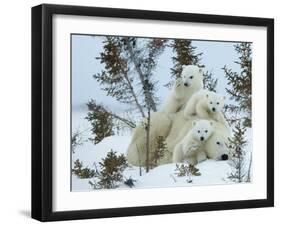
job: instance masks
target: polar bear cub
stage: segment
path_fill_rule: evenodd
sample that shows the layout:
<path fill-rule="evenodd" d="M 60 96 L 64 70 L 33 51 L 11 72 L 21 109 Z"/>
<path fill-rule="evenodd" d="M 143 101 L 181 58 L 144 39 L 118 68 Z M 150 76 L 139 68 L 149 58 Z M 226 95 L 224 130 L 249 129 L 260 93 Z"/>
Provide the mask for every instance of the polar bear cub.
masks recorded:
<path fill-rule="evenodd" d="M 161 111 L 166 113 L 168 114 L 175 113 L 181 109 L 181 108 L 189 99 L 195 92 L 203 88 L 203 70 L 197 66 L 195 65 L 186 65 L 188 66 L 183 66 L 183 71 L 182 69 L 181 77 L 177 79 L 170 93 L 162 107 Z"/>
<path fill-rule="evenodd" d="M 186 135 L 175 147 L 173 153 L 173 162 L 175 163 L 182 162 L 186 160 L 191 164 L 196 164 L 197 159 L 197 155 L 201 158 L 205 158 L 200 156 L 200 154 L 205 155 L 203 151 L 200 151 L 202 147 L 207 139 L 208 141 L 209 137 L 213 134 L 213 122 L 208 120 L 200 119 L 202 120 L 194 121 L 192 123 L 192 128 Z M 198 154 L 198 150 L 199 151 L 201 152 Z"/>
<path fill-rule="evenodd" d="M 214 122 L 213 123 L 213 128 L 214 130 L 212 134 L 209 138 L 197 152 L 197 153 L 190 161 L 192 160 L 193 164 L 199 163 L 207 159 L 212 159 L 220 161 L 222 160 L 224 161 L 229 159 L 229 140 L 231 136 L 231 134 L 228 128 L 223 125 L 222 123 Z"/>
<path fill-rule="evenodd" d="M 222 113 L 222 110 L 224 106 L 225 101 L 225 97 L 217 93 L 202 89 L 202 90 L 199 91 L 193 94 L 186 106 L 184 110 L 184 118 L 187 120 L 192 119 L 192 117 L 196 115 L 200 118 L 205 119 L 211 119 L 222 123 L 226 126 L 228 126 L 228 124 L 225 119 Z"/>
<path fill-rule="evenodd" d="M 190 156 L 187 159 L 190 164 L 195 165 L 207 159 L 213 159 L 219 161 L 224 161 L 229 159 L 229 149 L 227 146 L 227 141 L 221 136 L 215 135 L 215 131 L 214 134 L 197 150 Z"/>

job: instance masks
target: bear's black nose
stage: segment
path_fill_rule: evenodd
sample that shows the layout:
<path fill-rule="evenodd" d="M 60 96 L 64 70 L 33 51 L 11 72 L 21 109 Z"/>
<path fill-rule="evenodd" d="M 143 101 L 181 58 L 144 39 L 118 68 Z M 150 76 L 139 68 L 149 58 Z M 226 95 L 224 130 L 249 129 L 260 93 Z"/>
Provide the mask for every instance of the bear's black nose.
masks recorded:
<path fill-rule="evenodd" d="M 184 83 L 184 86 L 188 87 L 189 86 L 188 83 Z"/>
<path fill-rule="evenodd" d="M 203 141 L 204 139 L 204 137 L 200 137 L 200 140 Z"/>
<path fill-rule="evenodd" d="M 212 108 L 212 111 L 215 112 L 217 110 L 214 108 Z"/>
<path fill-rule="evenodd" d="M 228 155 L 227 154 L 223 154 L 221 157 L 222 160 L 228 160 Z"/>

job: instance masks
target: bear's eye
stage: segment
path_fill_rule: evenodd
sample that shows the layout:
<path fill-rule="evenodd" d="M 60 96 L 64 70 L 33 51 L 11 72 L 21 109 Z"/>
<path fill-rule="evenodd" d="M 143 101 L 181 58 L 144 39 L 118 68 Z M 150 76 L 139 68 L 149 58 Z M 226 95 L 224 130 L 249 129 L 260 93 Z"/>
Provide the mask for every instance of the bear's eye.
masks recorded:
<path fill-rule="evenodd" d="M 205 130 L 205 133 L 208 133 L 208 130 Z"/>
<path fill-rule="evenodd" d="M 198 130 L 198 133 L 200 133 L 200 130 Z"/>
<path fill-rule="evenodd" d="M 219 102 L 217 102 L 217 105 L 219 105 Z"/>
<path fill-rule="evenodd" d="M 209 103 L 212 104 L 212 101 Z"/>
<path fill-rule="evenodd" d="M 216 142 L 217 145 L 220 145 L 220 142 Z"/>
<path fill-rule="evenodd" d="M 188 77 L 191 79 L 193 79 L 193 76 Z"/>

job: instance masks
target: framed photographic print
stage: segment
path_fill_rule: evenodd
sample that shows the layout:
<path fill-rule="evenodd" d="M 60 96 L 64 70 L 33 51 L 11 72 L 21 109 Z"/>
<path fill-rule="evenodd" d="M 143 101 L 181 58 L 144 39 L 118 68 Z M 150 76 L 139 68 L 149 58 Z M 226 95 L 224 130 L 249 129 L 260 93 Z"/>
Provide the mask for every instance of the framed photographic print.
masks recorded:
<path fill-rule="evenodd" d="M 142 215 L 245 208 L 270 207 L 274 204 L 274 19 L 152 11 L 43 4 L 32 8 L 32 217 L 41 221 L 46 221 Z"/>

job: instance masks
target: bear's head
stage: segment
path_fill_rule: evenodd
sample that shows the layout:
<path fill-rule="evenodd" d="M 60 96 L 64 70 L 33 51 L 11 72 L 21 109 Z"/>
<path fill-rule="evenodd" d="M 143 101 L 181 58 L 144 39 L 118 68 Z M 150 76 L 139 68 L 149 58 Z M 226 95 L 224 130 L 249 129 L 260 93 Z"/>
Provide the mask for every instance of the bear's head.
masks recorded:
<path fill-rule="evenodd" d="M 230 157 L 230 152 L 228 146 L 228 137 L 225 136 L 220 134 L 221 133 L 214 132 L 213 134 L 207 142 L 206 141 L 205 147 L 206 153 L 208 158 L 218 160 L 222 160 L 224 161 L 229 159 Z"/>
<path fill-rule="evenodd" d="M 229 159 L 229 149 L 228 149 L 226 144 L 223 139 L 216 139 L 214 144 L 217 148 L 218 152 L 217 152 L 218 154 L 216 159 L 218 160 L 222 160 L 224 161 Z"/>
<path fill-rule="evenodd" d="M 208 120 L 199 120 L 197 121 L 193 121 L 192 124 L 192 130 L 193 134 L 197 140 L 203 142 L 207 140 L 212 134 L 214 129 L 213 128 L 213 122 Z"/>
<path fill-rule="evenodd" d="M 223 109 L 225 102 L 225 96 L 223 96 L 214 92 L 207 92 L 206 96 L 207 100 L 207 104 L 210 111 L 211 112 L 219 112 Z"/>
<path fill-rule="evenodd" d="M 192 87 L 194 83 L 195 84 L 198 83 L 198 80 L 202 81 L 203 71 L 202 69 L 195 65 L 187 65 L 183 66 L 183 69 L 181 74 L 181 78 L 184 86 L 187 87 Z"/>

